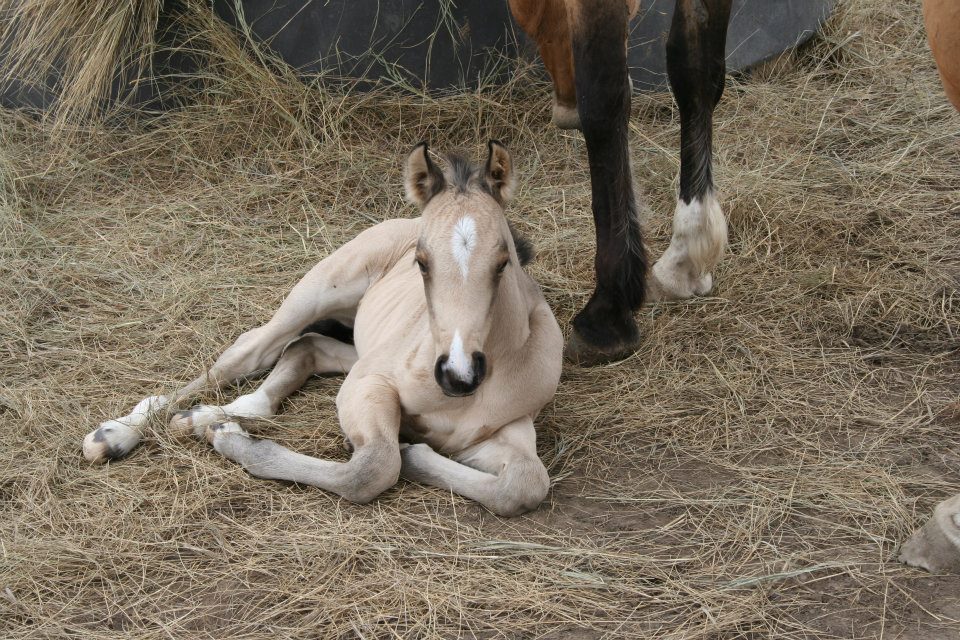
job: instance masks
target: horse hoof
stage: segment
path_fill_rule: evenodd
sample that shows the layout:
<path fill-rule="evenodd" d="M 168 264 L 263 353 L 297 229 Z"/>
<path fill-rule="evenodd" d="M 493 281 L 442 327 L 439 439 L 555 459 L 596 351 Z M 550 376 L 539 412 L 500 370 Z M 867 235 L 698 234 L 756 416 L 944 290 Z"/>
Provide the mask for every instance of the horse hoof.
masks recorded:
<path fill-rule="evenodd" d="M 580 118 L 576 107 L 565 106 L 554 103 L 552 111 L 552 121 L 554 125 L 560 129 L 573 130 L 573 129 L 580 130 L 581 126 Z"/>
<path fill-rule="evenodd" d="M 960 573 L 960 494 L 940 503 L 935 509 L 932 518 L 920 529 L 913 534 L 902 546 L 899 561 L 910 566 L 921 568 L 933 573 Z"/>
<path fill-rule="evenodd" d="M 712 273 L 707 273 L 699 277 L 695 277 L 681 270 L 668 268 L 662 261 L 658 261 L 651 271 L 647 281 L 646 300 L 650 302 L 663 302 L 689 299 L 698 296 L 704 296 L 709 294 L 713 287 Z"/>
<path fill-rule="evenodd" d="M 234 420 L 225 422 L 210 424 L 205 427 L 205 437 L 208 443 L 216 448 L 217 441 L 228 435 L 233 434 L 249 437 L 249 434 Z"/>
<path fill-rule="evenodd" d="M 639 338 L 634 342 L 619 342 L 613 345 L 603 346 L 592 344 L 587 341 L 574 330 L 565 347 L 564 354 L 565 359 L 576 365 L 584 367 L 594 366 L 619 361 L 635 353 L 640 343 Z"/>

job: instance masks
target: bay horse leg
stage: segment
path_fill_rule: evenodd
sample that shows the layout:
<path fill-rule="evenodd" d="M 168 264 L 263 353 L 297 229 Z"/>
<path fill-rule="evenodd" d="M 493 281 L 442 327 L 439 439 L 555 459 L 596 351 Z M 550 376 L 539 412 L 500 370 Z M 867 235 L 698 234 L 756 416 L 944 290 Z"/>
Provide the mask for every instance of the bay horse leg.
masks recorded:
<path fill-rule="evenodd" d="M 552 123 L 560 129 L 581 129 L 577 106 L 571 24 L 566 0 L 509 0 L 509 5 L 514 18 L 528 36 L 536 43 L 541 59 L 552 80 L 553 93 Z M 639 0 L 625 0 L 628 14 L 627 22 L 635 16 L 639 7 Z"/>
<path fill-rule="evenodd" d="M 569 0 L 578 111 L 589 160 L 596 239 L 595 269 L 597 286 L 587 304 L 573 319 L 573 334 L 566 350 L 566 357 L 581 364 L 592 364 L 621 358 L 633 352 L 639 343 L 639 330 L 632 313 L 643 303 L 647 263 L 637 214 L 631 177 L 627 130 L 631 101 L 627 69 L 625 42 L 629 12 L 625 0 Z"/>
<path fill-rule="evenodd" d="M 551 78 L 553 85 L 553 100 L 552 119 L 554 124 L 561 129 L 578 129 L 580 124 L 577 108 L 571 37 L 569 19 L 565 0 L 509 0 L 509 5 L 514 18 L 527 35 L 536 42 L 540 56 Z"/>
<path fill-rule="evenodd" d="M 721 258 L 727 243 L 727 224 L 714 190 L 712 171 L 712 143 L 713 113 L 724 89 L 726 33 L 732 0 L 677 0 L 667 44 L 667 65 L 670 84 L 680 113 L 681 131 L 681 147 L 680 192 L 673 222 L 671 244 L 652 269 L 651 299 L 680 299 L 709 293 L 713 282 L 712 271 Z"/>

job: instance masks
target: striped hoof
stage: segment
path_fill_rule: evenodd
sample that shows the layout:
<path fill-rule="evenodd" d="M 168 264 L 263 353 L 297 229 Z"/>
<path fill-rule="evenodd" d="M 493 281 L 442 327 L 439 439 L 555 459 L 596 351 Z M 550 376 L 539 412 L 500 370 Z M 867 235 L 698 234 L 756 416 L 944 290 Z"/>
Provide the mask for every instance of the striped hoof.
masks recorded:
<path fill-rule="evenodd" d="M 91 463 L 102 463 L 122 457 L 129 453 L 140 440 L 140 434 L 138 430 L 117 420 L 111 420 L 103 423 L 95 430 L 91 432 L 84 438 L 82 446 L 83 454 L 86 460 Z"/>
<path fill-rule="evenodd" d="M 82 443 L 83 454 L 86 460 L 92 463 L 101 463 L 125 456 L 137 445 L 142 436 L 142 430 L 152 416 L 165 409 L 169 400 L 164 396 L 151 396 L 140 401 L 128 415 L 101 423 L 97 429 L 87 434 Z"/>
<path fill-rule="evenodd" d="M 192 434 L 198 437 L 203 437 L 205 431 L 208 426 L 217 423 L 223 422 L 229 419 L 228 414 L 220 406 L 198 405 L 188 410 L 180 411 L 173 415 L 169 424 L 170 430 L 180 435 Z"/>

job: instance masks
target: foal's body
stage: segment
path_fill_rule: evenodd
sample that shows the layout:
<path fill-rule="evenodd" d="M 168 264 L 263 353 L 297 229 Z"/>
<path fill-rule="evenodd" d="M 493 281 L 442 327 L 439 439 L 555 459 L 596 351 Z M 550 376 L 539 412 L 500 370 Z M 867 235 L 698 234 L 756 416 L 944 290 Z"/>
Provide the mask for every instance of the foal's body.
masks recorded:
<path fill-rule="evenodd" d="M 288 480 L 324 488 L 356 502 L 368 502 L 397 481 L 398 475 L 453 491 L 477 501 L 498 514 L 511 515 L 532 509 L 542 501 L 550 482 L 536 453 L 534 419 L 555 392 L 561 369 L 562 334 L 536 283 L 520 268 L 521 258 L 501 212 L 499 190 L 492 196 L 479 187 L 477 175 L 453 177 L 449 188 L 430 162 L 425 147 L 411 156 L 408 191 L 425 209 L 423 218 L 386 221 L 365 231 L 315 266 L 294 288 L 268 323 L 241 336 L 207 373 L 174 394 L 175 403 L 209 386 L 219 386 L 277 363 L 258 390 L 222 407 L 203 406 L 174 415 L 170 426 L 206 436 L 216 450 L 260 477 Z M 250 438 L 231 417 L 267 417 L 312 374 L 347 373 L 336 401 L 341 427 L 354 452 L 346 464 L 301 455 L 270 441 Z M 146 399 L 127 417 L 104 423 L 83 441 L 86 458 L 97 461 L 125 454 L 140 438 L 140 429 L 150 414 L 168 406 L 166 397 Z M 333 320 L 353 327 L 353 344 L 311 331 Z M 464 250 L 459 233 L 468 217 L 472 226 L 469 251 Z M 491 159 L 504 149 L 491 145 Z M 432 266 L 425 272 L 428 253 Z"/>

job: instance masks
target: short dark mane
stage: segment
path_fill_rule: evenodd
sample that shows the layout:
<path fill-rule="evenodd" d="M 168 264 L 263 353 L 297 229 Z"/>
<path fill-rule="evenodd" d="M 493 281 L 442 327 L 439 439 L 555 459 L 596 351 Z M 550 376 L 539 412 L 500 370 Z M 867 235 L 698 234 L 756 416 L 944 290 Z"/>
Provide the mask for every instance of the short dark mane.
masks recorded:
<path fill-rule="evenodd" d="M 445 172 L 448 185 L 461 193 L 468 191 L 473 185 L 485 191 L 489 191 L 484 181 L 480 179 L 482 168 L 460 152 L 450 152 L 445 157 L 447 168 Z"/>
<path fill-rule="evenodd" d="M 518 258 L 521 266 L 525 266 L 531 262 L 535 257 L 535 250 L 531 241 L 527 238 L 519 233 L 512 223 L 508 223 L 508 227 L 513 238 Z"/>

